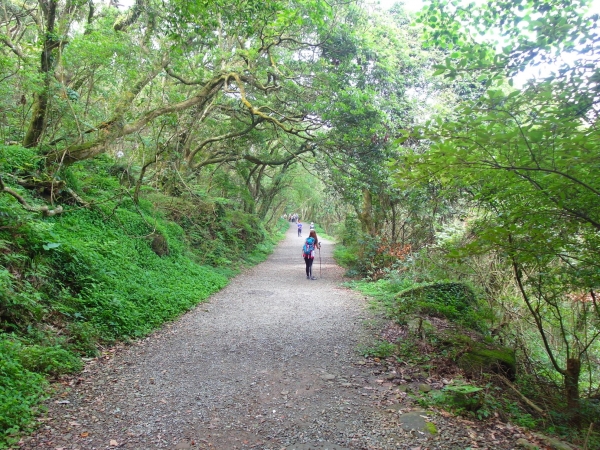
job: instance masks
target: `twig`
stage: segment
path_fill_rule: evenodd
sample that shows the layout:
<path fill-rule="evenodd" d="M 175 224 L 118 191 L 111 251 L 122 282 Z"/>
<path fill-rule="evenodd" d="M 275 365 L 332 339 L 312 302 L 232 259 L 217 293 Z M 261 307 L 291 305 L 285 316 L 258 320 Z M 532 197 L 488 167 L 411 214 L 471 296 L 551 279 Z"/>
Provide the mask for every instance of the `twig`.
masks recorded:
<path fill-rule="evenodd" d="M 521 393 L 507 378 L 501 375 L 495 375 L 516 393 L 524 402 L 542 416 L 546 417 L 546 412 L 539 407 Z"/>
<path fill-rule="evenodd" d="M 85 207 L 88 208 L 91 206 L 90 203 L 89 203 L 84 200 L 76 193 L 70 188 L 67 188 L 66 191 L 74 198 L 76 202 Z"/>
<path fill-rule="evenodd" d="M 588 441 L 591 433 L 592 433 L 594 422 L 592 422 L 589 427 L 588 432 L 585 439 L 584 444 L 583 450 L 588 450 Z"/>

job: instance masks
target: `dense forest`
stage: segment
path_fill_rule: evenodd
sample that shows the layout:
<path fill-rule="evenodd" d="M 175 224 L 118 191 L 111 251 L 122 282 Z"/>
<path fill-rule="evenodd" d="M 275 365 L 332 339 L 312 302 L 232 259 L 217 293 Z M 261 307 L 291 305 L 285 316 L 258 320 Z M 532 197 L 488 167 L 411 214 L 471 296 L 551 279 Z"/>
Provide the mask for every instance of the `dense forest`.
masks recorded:
<path fill-rule="evenodd" d="M 408 12 L 400 2 L 389 9 L 361 2 L 313 0 L 136 0 L 125 6 L 111 0 L 2 0 L 0 14 L 0 448 L 10 446 L 33 427 L 50 380 L 80 370 L 85 359 L 105 352 L 113 343 L 139 338 L 198 304 L 244 267 L 265 258 L 285 223 L 280 217 L 291 212 L 314 221 L 339 242 L 335 255 L 359 288 L 375 296 L 388 315 L 400 323 L 420 317 L 414 339 L 440 339 L 426 324 L 431 317 L 447 318 L 466 330 L 459 340 L 467 348 L 466 333 L 511 355 L 510 370 L 502 374 L 473 376 L 466 402 L 446 406 L 484 421 L 489 414 L 502 414 L 520 425 L 560 434 L 592 448 L 600 415 L 600 179 L 600 134 L 596 128 L 600 98 L 600 23 L 591 4 L 585 0 L 495 0 L 474 5 L 454 0 L 431 0 L 417 13 Z M 381 349 L 405 358 L 402 342 Z M 489 386 L 510 386 L 504 399 Z"/>

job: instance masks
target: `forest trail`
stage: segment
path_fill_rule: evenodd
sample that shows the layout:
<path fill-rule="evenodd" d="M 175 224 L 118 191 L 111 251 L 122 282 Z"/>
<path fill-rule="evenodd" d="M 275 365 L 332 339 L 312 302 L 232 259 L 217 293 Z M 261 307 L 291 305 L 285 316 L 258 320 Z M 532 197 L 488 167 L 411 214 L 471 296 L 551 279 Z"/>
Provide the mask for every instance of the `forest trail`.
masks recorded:
<path fill-rule="evenodd" d="M 402 417 L 422 422 L 424 412 L 416 411 L 406 395 L 388 380 L 395 377 L 360 357 L 356 349 L 365 333 L 365 301 L 361 296 L 340 286 L 343 272 L 332 259 L 333 244 L 324 240 L 321 255 L 321 278 L 318 258 L 313 269 L 318 280 L 306 280 L 301 252 L 302 240 L 293 226 L 268 260 L 236 277 L 227 287 L 177 321 L 134 345 L 119 347 L 89 362 L 83 374 L 66 382 L 63 391 L 48 402 L 49 413 L 37 433 L 23 440 L 20 448 L 76 450 L 121 448 L 130 449 L 269 449 L 304 450 L 465 448 L 474 438 L 466 435 L 455 442 L 456 424 L 447 416 L 433 415 L 429 418 L 442 433 L 433 435 L 410 429 Z"/>

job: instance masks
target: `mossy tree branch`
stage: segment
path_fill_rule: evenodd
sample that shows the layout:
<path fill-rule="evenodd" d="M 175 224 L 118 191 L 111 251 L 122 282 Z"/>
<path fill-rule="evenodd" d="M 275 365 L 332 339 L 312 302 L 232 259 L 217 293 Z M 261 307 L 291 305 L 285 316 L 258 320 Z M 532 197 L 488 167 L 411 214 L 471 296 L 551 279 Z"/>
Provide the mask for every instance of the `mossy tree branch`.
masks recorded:
<path fill-rule="evenodd" d="M 25 198 L 15 191 L 5 185 L 3 180 L 0 175 L 0 192 L 6 193 L 14 198 L 22 205 L 23 209 L 31 212 L 40 213 L 46 217 L 54 216 L 63 213 L 63 209 L 60 205 L 52 209 L 52 208 L 46 205 L 42 206 L 33 206 L 28 203 Z"/>

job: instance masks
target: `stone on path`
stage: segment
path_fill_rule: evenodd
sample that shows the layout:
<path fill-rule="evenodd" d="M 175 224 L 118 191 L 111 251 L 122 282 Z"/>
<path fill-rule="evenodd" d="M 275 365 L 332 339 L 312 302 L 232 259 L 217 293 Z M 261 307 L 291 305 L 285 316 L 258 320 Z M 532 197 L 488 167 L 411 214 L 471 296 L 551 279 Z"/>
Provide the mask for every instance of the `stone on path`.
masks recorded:
<path fill-rule="evenodd" d="M 406 431 L 416 430 L 425 433 L 429 435 L 435 434 L 431 432 L 431 427 L 427 425 L 429 423 L 423 416 L 427 413 L 423 411 L 411 411 L 413 412 L 406 413 L 399 416 L 400 426 Z"/>
<path fill-rule="evenodd" d="M 286 447 L 285 446 L 285 450 L 351 450 L 347 448 L 339 446 L 340 445 L 324 442 L 316 444 L 309 443 L 303 444 L 293 444 Z"/>

